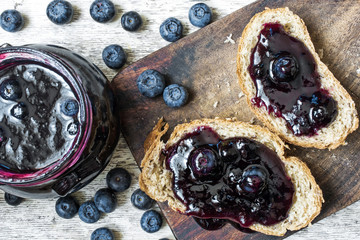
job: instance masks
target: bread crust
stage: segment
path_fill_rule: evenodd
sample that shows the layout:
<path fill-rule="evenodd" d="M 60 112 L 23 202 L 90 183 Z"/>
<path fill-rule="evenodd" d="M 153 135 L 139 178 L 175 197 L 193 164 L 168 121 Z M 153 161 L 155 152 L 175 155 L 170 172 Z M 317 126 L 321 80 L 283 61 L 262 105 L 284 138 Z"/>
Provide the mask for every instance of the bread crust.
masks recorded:
<path fill-rule="evenodd" d="M 283 236 L 287 230 L 297 230 L 309 225 L 314 218 L 320 213 L 321 207 L 324 200 L 320 189 L 306 164 L 295 157 L 286 158 L 284 154 L 285 143 L 279 137 L 263 127 L 242 122 L 229 120 L 217 119 L 204 119 L 196 120 L 176 126 L 169 139 L 166 144 L 160 140 L 166 131 L 169 125 L 163 123 L 161 118 L 147 139 L 151 139 L 152 143 L 145 146 L 149 146 L 142 161 L 141 165 L 142 171 L 139 178 L 140 188 L 152 198 L 161 202 L 168 201 L 168 205 L 174 210 L 184 214 L 186 207 L 176 198 L 172 189 L 173 179 L 172 172 L 166 168 L 164 156 L 162 156 L 161 152 L 177 142 L 186 134 L 192 132 L 201 126 L 208 126 L 215 130 L 222 138 L 241 137 L 249 138 L 262 143 L 277 153 L 277 154 L 284 163 L 286 172 L 293 182 L 295 191 L 292 205 L 290 209 L 288 218 L 272 226 L 264 226 L 257 223 L 252 225 L 250 229 L 270 235 Z M 166 126 L 163 130 L 163 126 Z"/>
<path fill-rule="evenodd" d="M 321 149 L 334 149 L 341 145 L 345 144 L 345 140 L 348 134 L 354 131 L 358 128 L 359 122 L 354 102 L 349 94 L 321 60 L 316 52 L 305 24 L 302 19 L 287 8 L 278 8 L 276 9 L 267 9 L 257 14 L 252 18 L 243 31 L 239 43 L 237 55 L 237 73 L 240 86 L 246 97 L 247 102 L 250 108 L 259 119 L 272 131 L 280 135 L 281 138 L 292 144 L 304 147 L 313 147 Z M 311 137 L 303 136 L 295 136 L 290 130 L 286 128 L 286 123 L 284 119 L 276 117 L 272 112 L 270 115 L 264 107 L 258 108 L 252 104 L 251 99 L 256 96 L 256 88 L 248 72 L 251 53 L 257 42 L 262 25 L 269 22 L 277 22 L 283 25 L 285 29 L 291 36 L 295 37 L 304 43 L 314 57 L 317 66 L 317 70 L 321 77 L 320 81 L 323 88 L 329 90 L 329 94 L 338 102 L 338 114 L 334 121 L 328 126 L 319 130 L 317 134 Z"/>

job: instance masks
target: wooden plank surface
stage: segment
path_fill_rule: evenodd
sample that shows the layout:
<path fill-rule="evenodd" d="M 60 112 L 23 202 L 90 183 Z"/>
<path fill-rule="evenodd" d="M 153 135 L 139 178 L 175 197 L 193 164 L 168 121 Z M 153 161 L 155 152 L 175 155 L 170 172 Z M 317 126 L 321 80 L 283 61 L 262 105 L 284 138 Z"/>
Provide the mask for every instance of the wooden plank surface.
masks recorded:
<path fill-rule="evenodd" d="M 184 24 L 187 35 L 198 29 L 190 25 L 187 19 L 187 14 L 189 7 L 196 2 L 188 0 L 181 1 L 159 0 L 131 0 L 125 1 L 113 0 L 117 8 L 117 16 L 114 21 L 104 25 L 95 23 L 87 13 L 92 0 L 69 0 L 75 7 L 74 21 L 68 25 L 62 26 L 56 26 L 49 21 L 45 14 L 46 6 L 51 0 L 1 0 L 0 5 L 0 11 L 11 8 L 18 2 L 17 9 L 25 15 L 26 22 L 25 27 L 20 33 L 8 33 L 0 29 L 0 43 L 7 42 L 17 45 L 29 43 L 50 43 L 64 46 L 81 54 L 97 64 L 109 79 L 113 78 L 117 72 L 107 68 L 101 60 L 101 51 L 105 46 L 115 43 L 122 45 L 128 54 L 128 65 L 167 45 L 166 41 L 162 40 L 158 33 L 158 28 L 162 21 L 168 17 L 173 16 L 179 18 Z M 134 180 L 129 190 L 118 196 L 119 205 L 115 212 L 103 216 L 98 223 L 88 225 L 81 222 L 77 216 L 71 220 L 65 220 L 58 217 L 54 210 L 55 200 L 27 200 L 16 208 L 6 205 L 2 194 L 0 194 L 0 219 L 1 224 L 0 239 L 17 239 L 21 240 L 30 239 L 82 240 L 89 239 L 92 231 L 99 227 L 107 226 L 115 231 L 116 239 L 136 240 L 147 239 L 174 238 L 169 227 L 165 224 L 159 232 L 152 234 L 145 233 L 139 226 L 139 221 L 142 211 L 138 210 L 131 206 L 129 199 L 131 194 L 138 186 L 136 181 L 139 171 L 135 161 L 122 137 L 111 161 L 105 172 L 85 188 L 75 195 L 81 202 L 90 199 L 98 189 L 105 186 L 105 176 L 107 171 L 116 166 L 123 167 L 129 170 Z M 335 214 L 316 223 L 311 227 L 305 229 L 287 238 L 292 240 L 307 239 L 357 239 L 360 231 L 360 224 L 358 220 L 360 209 L 360 201 Z M 212 7 L 215 13 L 215 19 L 219 19 L 252 2 L 252 0 L 207 0 L 207 4 Z M 143 16 L 145 23 L 140 32 L 128 33 L 121 28 L 120 19 L 121 14 L 131 10 L 136 10 Z M 356 75 L 353 71 L 356 66 L 360 67 L 358 50 L 360 46 L 359 41 L 355 46 L 346 53 L 353 60 L 348 62 L 354 64 L 349 72 L 344 75 L 336 75 L 342 81 L 352 81 Z M 332 54 L 340 52 L 335 49 L 324 49 L 324 58 L 332 70 L 342 71 L 331 59 Z M 317 49 L 327 45 L 321 42 L 316 45 Z M 307 22 L 311 20 L 311 12 L 308 13 Z M 221 42 L 225 40 L 227 36 L 220 36 Z M 231 43 L 223 45 L 232 48 Z M 346 29 L 357 27 L 353 24 Z M 337 20 L 328 24 L 337 24 Z M 217 106 L 221 108 L 221 101 Z M 237 239 L 235 234 L 232 239 Z M 344 164 L 351 160 L 347 159 Z M 233 39 L 239 36 L 234 35 Z M 329 28 L 330 33 L 333 28 Z M 356 0 L 352 2 L 360 2 Z M 228 231 L 227 227 L 224 231 Z"/>

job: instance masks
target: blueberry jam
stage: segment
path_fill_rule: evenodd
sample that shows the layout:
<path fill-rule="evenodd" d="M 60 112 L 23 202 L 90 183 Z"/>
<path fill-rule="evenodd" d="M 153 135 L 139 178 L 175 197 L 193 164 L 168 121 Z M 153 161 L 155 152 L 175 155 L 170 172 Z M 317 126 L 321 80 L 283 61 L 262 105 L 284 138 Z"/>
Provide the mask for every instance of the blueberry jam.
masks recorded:
<path fill-rule="evenodd" d="M 289 129 L 297 136 L 310 136 L 314 135 L 323 127 L 325 127 L 333 121 L 337 114 L 337 104 L 335 100 L 329 96 L 328 91 L 321 88 L 320 77 L 318 72 L 316 63 L 311 53 L 303 43 L 297 39 L 288 35 L 281 24 L 273 23 L 266 23 L 260 33 L 257 44 L 252 51 L 248 70 L 257 90 L 256 97 L 252 98 L 252 103 L 258 107 L 265 106 L 269 113 L 273 112 L 278 117 L 282 117 L 286 122 Z"/>
<path fill-rule="evenodd" d="M 237 223 L 246 228 L 257 222 L 266 225 L 272 225 L 285 219 L 292 202 L 294 190 L 291 180 L 286 174 L 283 163 L 276 153 L 261 143 L 245 138 L 236 138 L 222 139 L 209 127 L 203 126 L 198 128 L 193 132 L 186 135 L 175 144 L 165 151 L 167 168 L 173 172 L 173 190 L 176 197 L 187 207 L 185 214 L 201 218 L 207 218 L 226 219 Z"/>

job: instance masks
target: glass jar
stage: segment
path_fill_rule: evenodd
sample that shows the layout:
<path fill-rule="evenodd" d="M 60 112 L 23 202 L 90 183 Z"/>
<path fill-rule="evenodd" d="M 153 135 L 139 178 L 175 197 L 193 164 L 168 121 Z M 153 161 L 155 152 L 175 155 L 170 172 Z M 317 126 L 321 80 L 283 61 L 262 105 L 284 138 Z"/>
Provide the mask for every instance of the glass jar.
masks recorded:
<path fill-rule="evenodd" d="M 9 193 L 26 198 L 40 198 L 62 196 L 78 190 L 83 187 L 96 177 L 107 165 L 118 141 L 120 131 L 119 126 L 119 120 L 116 113 L 116 99 L 109 83 L 104 75 L 96 66 L 77 54 L 65 48 L 53 45 L 36 45 L 32 44 L 18 47 L 8 45 L 0 47 L 0 188 Z"/>

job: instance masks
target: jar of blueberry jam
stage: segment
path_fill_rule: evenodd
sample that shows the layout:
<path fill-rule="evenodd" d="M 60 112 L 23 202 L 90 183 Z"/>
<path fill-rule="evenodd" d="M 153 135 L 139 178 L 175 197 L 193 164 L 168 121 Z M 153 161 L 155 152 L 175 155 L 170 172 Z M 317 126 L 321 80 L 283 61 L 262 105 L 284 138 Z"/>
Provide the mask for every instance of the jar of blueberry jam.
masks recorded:
<path fill-rule="evenodd" d="M 7 46 L 0 48 L 0 188 L 7 192 L 20 196 L 30 198 L 38 198 L 63 196 L 79 189 L 84 186 L 97 176 L 105 167 L 109 161 L 118 141 L 119 136 L 118 119 L 114 109 L 116 101 L 112 90 L 105 76 L 96 66 L 77 54 L 67 49 L 52 45 L 26 45 L 18 47 Z"/>

